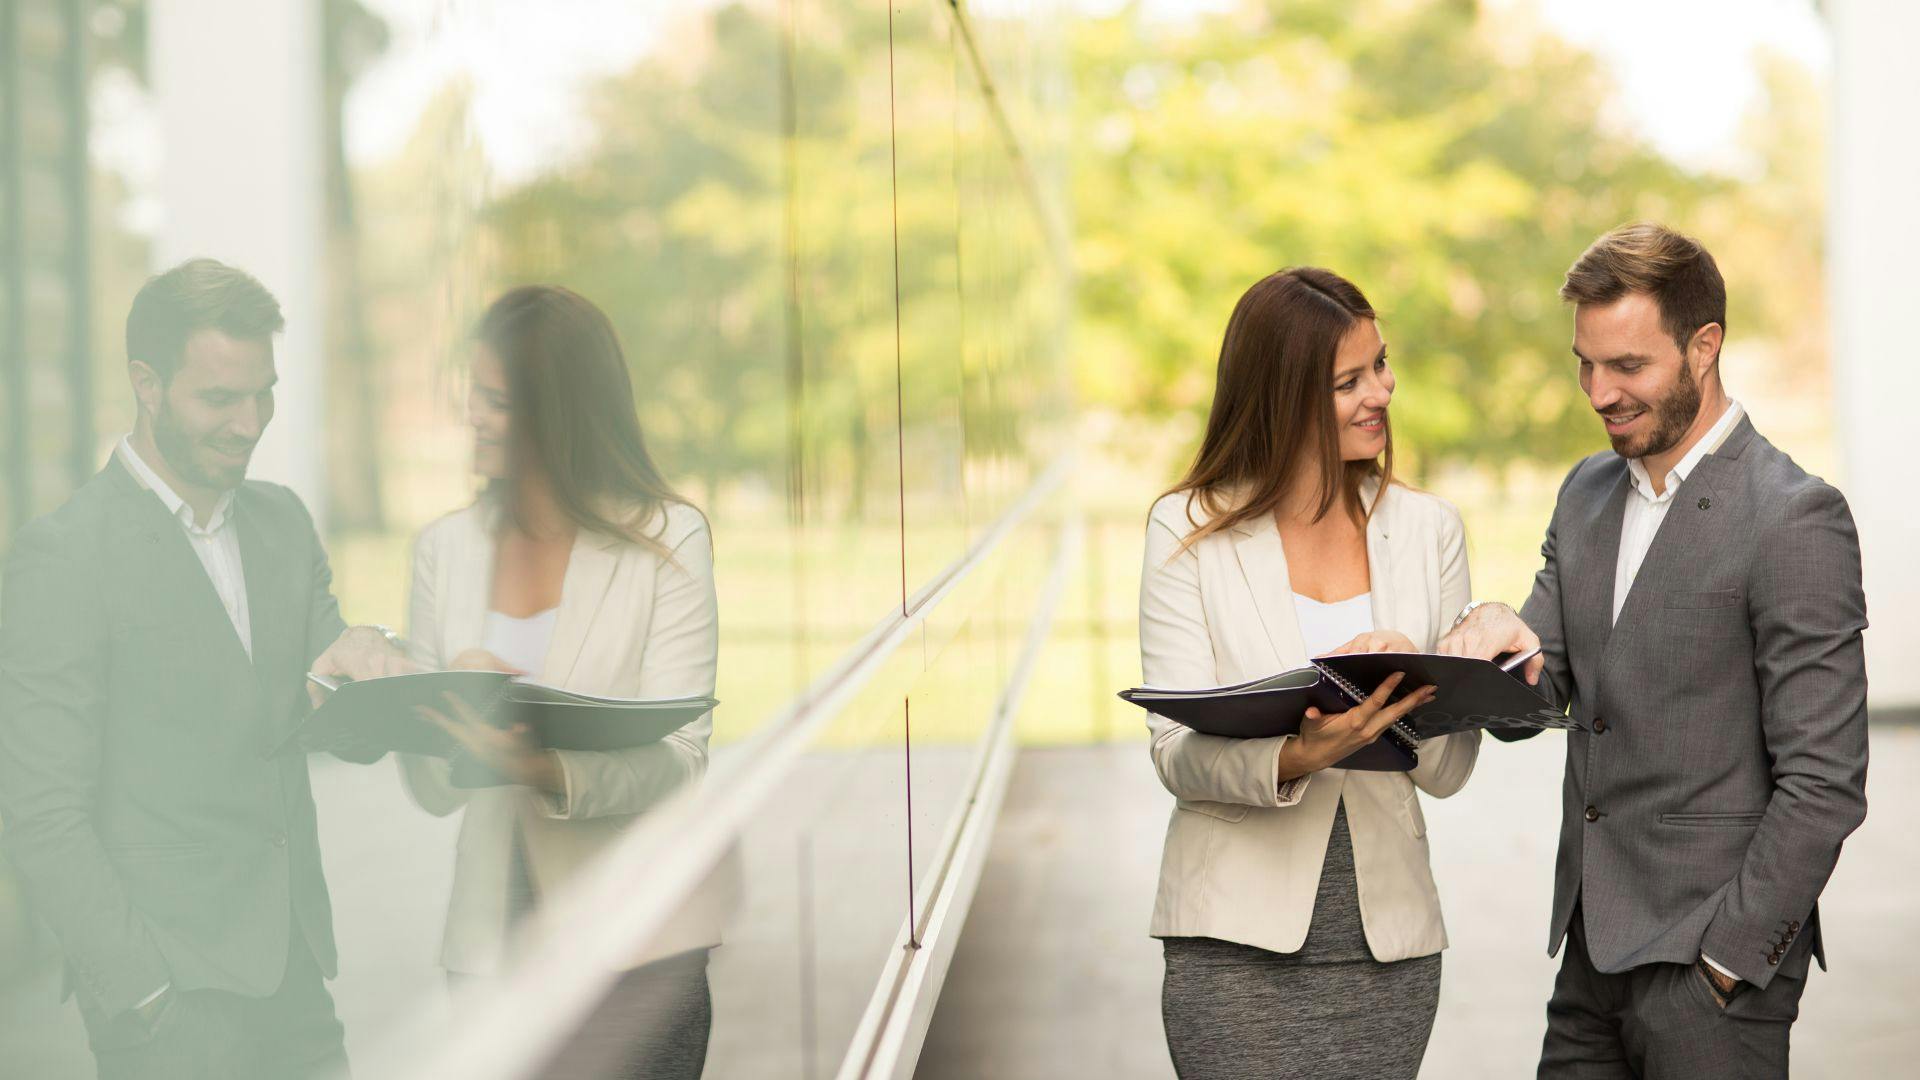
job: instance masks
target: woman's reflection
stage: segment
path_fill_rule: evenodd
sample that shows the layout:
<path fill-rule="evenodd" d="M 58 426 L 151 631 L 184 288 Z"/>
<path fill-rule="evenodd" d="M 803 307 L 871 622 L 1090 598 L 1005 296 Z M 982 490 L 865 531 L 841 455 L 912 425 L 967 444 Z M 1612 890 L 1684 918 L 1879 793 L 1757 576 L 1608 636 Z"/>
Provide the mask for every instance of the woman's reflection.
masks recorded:
<path fill-rule="evenodd" d="M 704 514 L 675 494 L 645 449 L 625 359 L 610 322 L 594 304 L 564 288 L 530 285 L 505 293 L 486 311 L 475 332 L 469 414 L 475 440 L 475 470 L 487 483 L 476 502 L 429 525 L 416 541 L 410 631 L 421 662 L 431 667 L 517 671 L 550 685 L 600 696 L 655 699 L 712 694 L 716 683 L 717 619 L 710 532 Z M 711 714 L 655 742 L 611 753 L 542 749 L 519 727 L 502 730 L 454 703 L 432 718 L 456 736 L 458 765 L 434 758 L 402 757 L 405 784 L 419 805 L 439 816 L 464 807 L 442 955 L 450 980 L 490 975 L 502 967 L 516 921 L 649 807 L 705 771 Z M 583 1075 L 695 1077 L 702 1071 L 711 1021 L 706 952 L 719 941 L 720 905 L 696 903 L 641 955 L 619 958 L 628 970 L 591 1020 L 575 1035 L 556 1070 Z"/>

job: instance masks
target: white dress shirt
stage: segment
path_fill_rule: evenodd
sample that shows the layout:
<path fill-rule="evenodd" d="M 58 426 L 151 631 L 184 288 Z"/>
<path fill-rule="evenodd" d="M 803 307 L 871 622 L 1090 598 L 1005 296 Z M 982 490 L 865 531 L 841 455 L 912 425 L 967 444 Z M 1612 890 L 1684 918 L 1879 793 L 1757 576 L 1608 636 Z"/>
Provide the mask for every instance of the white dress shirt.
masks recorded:
<path fill-rule="evenodd" d="M 249 610 L 238 535 L 232 517 L 234 493 L 229 491 L 222 494 L 205 526 L 196 524 L 193 510 L 141 457 L 133 446 L 129 435 L 122 438 L 116 452 L 138 481 L 156 495 L 184 530 L 191 547 L 203 566 L 228 616 L 241 645 L 251 660 L 251 634 Z"/>
<path fill-rule="evenodd" d="M 1719 420 L 1673 467 L 1664 478 L 1663 491 L 1656 496 L 1643 459 L 1628 459 L 1630 497 L 1626 500 L 1616 569 L 1612 617 L 1616 623 L 1632 585 L 1679 487 L 1703 458 L 1719 449 L 1745 414 L 1739 402 L 1730 400 Z M 1703 953 L 1701 958 L 1719 974 L 1737 980 L 1739 976 Z"/>

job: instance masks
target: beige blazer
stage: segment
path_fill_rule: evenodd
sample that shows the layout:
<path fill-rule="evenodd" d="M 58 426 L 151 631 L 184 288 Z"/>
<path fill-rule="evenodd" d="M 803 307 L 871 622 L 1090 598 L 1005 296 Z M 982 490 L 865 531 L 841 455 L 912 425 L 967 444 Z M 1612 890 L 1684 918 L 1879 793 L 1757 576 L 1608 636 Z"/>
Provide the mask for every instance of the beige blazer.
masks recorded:
<path fill-rule="evenodd" d="M 1279 788 L 1277 758 L 1287 737 L 1243 740 L 1204 735 L 1150 712 L 1151 752 L 1158 775 L 1177 801 L 1169 822 L 1150 933 L 1157 937 L 1206 936 L 1278 952 L 1296 952 L 1305 940 L 1336 807 L 1346 801 L 1363 923 L 1372 955 L 1382 963 L 1436 953 L 1447 945 L 1417 790 L 1442 798 L 1460 789 L 1472 770 L 1479 744 L 1479 731 L 1429 740 L 1411 774 L 1327 769 Z M 1144 683 L 1173 689 L 1235 684 L 1306 664 L 1281 537 L 1271 518 L 1216 533 L 1177 556 L 1180 541 L 1191 532 L 1185 495 L 1170 495 L 1155 503 L 1148 522 L 1141 590 L 1140 633 Z M 1374 626 L 1403 633 L 1423 650 L 1431 649 L 1470 596 L 1463 526 L 1455 508 L 1434 496 L 1393 485 L 1366 527 Z M 1196 503 L 1194 520 L 1206 520 Z"/>
<path fill-rule="evenodd" d="M 463 808 L 442 955 L 449 971 L 483 975 L 498 969 L 508 938 L 507 898 L 513 837 L 520 830 L 535 890 L 548 894 L 648 808 L 705 773 L 711 713 L 653 744 L 617 752 L 558 751 L 567 793 L 556 799 L 526 787 L 457 788 L 450 785 L 448 762 L 402 754 L 399 762 L 408 791 L 422 808 L 442 817 Z M 539 681 L 582 692 L 624 697 L 664 698 L 714 693 L 717 656 L 717 609 L 710 534 L 704 517 L 690 506 L 671 505 L 661 539 L 672 559 L 622 539 L 582 531 L 571 552 L 552 640 Z M 497 506 L 486 497 L 427 526 L 415 543 L 408 637 L 417 661 L 430 668 L 444 668 L 458 653 L 481 645 L 491 591 Z M 716 944 L 737 888 L 730 859 L 641 955 L 608 959 L 613 967 L 632 967 L 656 958 Z"/>

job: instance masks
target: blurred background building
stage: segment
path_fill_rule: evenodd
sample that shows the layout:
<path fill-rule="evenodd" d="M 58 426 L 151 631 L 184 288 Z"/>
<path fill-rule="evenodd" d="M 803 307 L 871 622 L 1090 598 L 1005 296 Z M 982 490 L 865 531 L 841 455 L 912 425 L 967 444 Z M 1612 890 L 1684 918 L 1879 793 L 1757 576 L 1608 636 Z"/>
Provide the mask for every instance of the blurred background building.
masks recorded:
<path fill-rule="evenodd" d="M 1559 477 L 1603 441 L 1574 380 L 1559 275 L 1594 235 L 1627 219 L 1657 218 L 1700 237 L 1721 261 L 1731 295 L 1725 376 L 1764 434 L 1849 494 L 1867 558 L 1875 802 L 1825 901 L 1833 974 L 1815 978 L 1796 1037 L 1800 1072 L 1831 1077 L 1896 1073 L 1920 1047 L 1902 1004 L 1917 982 L 1887 943 L 1920 932 L 1907 780 L 1920 768 L 1920 514 L 1907 497 L 1907 402 L 1920 399 L 1920 368 L 1900 324 L 1920 243 L 1920 149 L 1894 129 L 1920 95 L 1920 11 L 1895 0 L 1593 5 L 1529 0 L 1079 0 L 738 0 L 0 0 L 0 542 L 96 471 L 132 418 L 120 334 L 128 302 L 148 273 L 201 253 L 248 268 L 283 302 L 278 409 L 253 471 L 298 490 L 322 523 L 347 619 L 404 626 L 410 540 L 424 524 L 473 498 L 464 412 L 466 333 L 490 299 L 515 283 L 563 283 L 600 304 L 619 327 L 653 454 L 713 523 L 722 633 L 713 762 L 702 785 L 640 820 L 604 864 L 558 903 L 514 979 L 455 1004 L 436 964 L 455 836 L 406 800 L 391 767 L 312 761 L 343 963 L 334 991 L 361 1076 L 528 1076 L 606 990 L 606 953 L 657 933 L 710 867 L 737 858 L 745 888 L 715 960 L 711 1076 L 1170 1076 L 1158 1031 L 1158 950 L 1143 936 L 1168 799 L 1151 777 L 1139 714 L 1111 696 L 1139 676 L 1133 618 L 1142 514 L 1197 442 L 1224 318 L 1246 284 L 1286 263 L 1323 263 L 1357 280 L 1381 312 L 1401 383 L 1394 421 L 1406 474 L 1466 512 L 1478 596 L 1523 596 Z M 1560 749 L 1543 739 L 1488 755 L 1466 793 L 1428 814 L 1453 939 L 1430 1075 L 1507 1075 L 1531 1068 L 1553 966 L 1542 953 Z M 30 904 L 0 876 L 0 1072 L 33 1077 L 91 1076 L 82 1029 Z"/>

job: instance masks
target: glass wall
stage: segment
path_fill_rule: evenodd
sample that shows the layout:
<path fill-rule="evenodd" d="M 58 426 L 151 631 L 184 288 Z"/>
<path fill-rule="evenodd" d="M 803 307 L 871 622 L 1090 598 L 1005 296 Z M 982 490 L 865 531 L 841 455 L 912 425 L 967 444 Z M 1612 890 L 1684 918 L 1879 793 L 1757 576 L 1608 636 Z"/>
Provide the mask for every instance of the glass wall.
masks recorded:
<path fill-rule="evenodd" d="M 25 163 L 43 125 L 24 66 L 8 82 L 8 224 L 46 220 L 55 197 L 84 208 L 91 262 L 68 253 L 59 279 L 87 296 L 91 335 L 47 336 L 8 310 L 6 416 L 32 415 L 32 438 L 6 438 L 9 536 L 34 549 L 26 519 L 79 499 L 128 431 L 190 495 L 196 473 L 165 467 L 180 448 L 193 420 L 181 402 L 202 357 L 191 335 L 136 398 L 122 326 L 145 275 L 203 255 L 246 269 L 280 302 L 271 423 L 247 437 L 251 479 L 288 485 L 316 521 L 344 622 L 391 626 L 421 667 L 501 669 L 603 701 L 713 697 L 659 737 L 585 749 L 544 727 L 502 732 L 488 698 L 438 705 L 433 755 L 311 750 L 274 811 L 311 821 L 322 884 L 302 878 L 302 842 L 205 793 L 209 772 L 160 762 L 125 780 L 126 729 L 189 699 L 126 693 L 110 676 L 159 625 L 211 704 L 248 716 L 181 736 L 221 743 L 254 719 L 293 734 L 308 709 L 219 704 L 220 652 L 239 634 L 269 702 L 300 693 L 298 664 L 262 652 L 291 608 L 269 596 L 265 487 L 240 488 L 230 504 L 251 626 L 196 608 L 143 613 L 138 548 L 92 592 L 23 588 L 31 558 L 10 562 L 0 663 L 0 842 L 14 857 L 0 892 L 0 1057 L 46 1077 L 93 1075 L 88 1042 L 137 1055 L 117 978 L 165 983 L 194 1009 L 160 1013 L 152 1038 L 194 1048 L 205 1031 L 166 1017 L 216 1015 L 218 993 L 282 1004 L 305 946 L 321 968 L 358 1075 L 821 1076 L 865 1073 L 892 1009 L 912 1004 L 916 953 L 960 873 L 951 855 L 1002 733 L 996 723 L 1063 543 L 1068 294 L 1061 125 L 1065 94 L 1050 4 L 788 0 L 679 4 L 578 0 L 307 0 L 107 3 L 8 3 L 10 55 L 70 67 L 70 122 L 92 126 L 85 190 Z M 210 871 L 279 882 L 221 929 L 149 897 L 204 894 Z M 62 672 L 87 700 L 51 703 L 39 636 L 22 628 L 55 602 L 81 613 L 57 630 L 92 644 Z M 109 954 L 100 916 L 57 912 L 78 874 L 119 883 L 134 943 Z M 37 240 L 8 235 L 8 300 L 51 296 Z M 218 567 L 173 560 L 175 598 L 218 593 Z M 226 847 L 225 833 L 259 827 L 282 855 Z M 83 731 L 53 751 L 20 717 Z M 165 550 L 180 527 L 130 500 Z M 67 554 L 77 569 L 120 548 L 90 539 Z"/>

